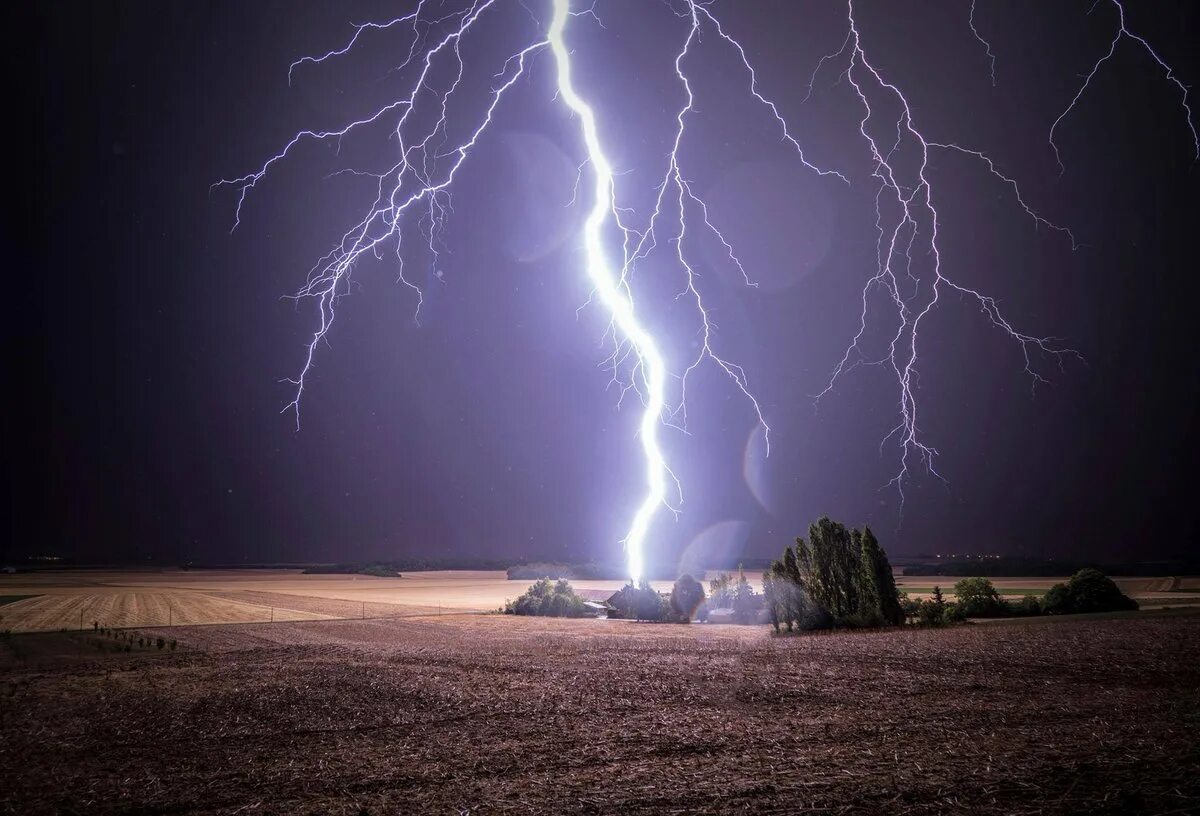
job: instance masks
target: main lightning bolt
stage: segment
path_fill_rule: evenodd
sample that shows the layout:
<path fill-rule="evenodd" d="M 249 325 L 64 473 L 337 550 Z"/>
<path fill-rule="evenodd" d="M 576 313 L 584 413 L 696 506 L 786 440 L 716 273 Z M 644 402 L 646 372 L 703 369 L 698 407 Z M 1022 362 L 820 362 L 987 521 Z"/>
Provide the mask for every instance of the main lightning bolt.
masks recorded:
<path fill-rule="evenodd" d="M 685 104 L 677 111 L 677 128 L 652 213 L 643 229 L 633 226 L 634 210 L 619 204 L 612 165 L 603 150 L 595 113 L 573 84 L 571 55 L 564 38 L 570 20 L 584 16 L 600 21 L 593 6 L 573 11 L 569 0 L 551 0 L 552 16 L 545 35 L 510 55 L 495 74 L 499 81 L 474 125 L 453 139 L 448 110 L 459 91 L 465 69 L 463 42 L 501 0 L 474 0 L 458 11 L 434 17 L 423 14 L 430 0 L 420 0 L 414 12 L 388 21 L 358 24 L 347 43 L 322 55 L 303 57 L 288 67 L 289 84 L 302 66 L 322 64 L 350 53 L 366 35 L 394 29 L 407 32 L 406 56 L 395 69 L 418 68 L 407 92 L 369 114 L 332 130 L 301 130 L 254 172 L 217 183 L 238 189 L 234 226 L 236 230 L 248 194 L 279 164 L 306 142 L 339 142 L 353 133 L 379 125 L 390 127 L 399 158 L 382 172 L 343 170 L 376 180 L 376 194 L 364 213 L 310 272 L 306 283 L 294 297 L 315 299 L 319 318 L 297 377 L 287 379 L 296 389 L 283 411 L 293 411 L 298 425 L 300 404 L 313 369 L 317 348 L 328 338 L 340 296 L 346 292 L 353 267 L 365 256 L 378 257 L 389 247 L 398 259 L 400 282 L 415 292 L 417 319 L 424 299 L 421 288 L 403 274 L 404 220 L 413 219 L 431 256 L 437 257 L 441 228 L 450 209 L 449 190 L 459 170 L 492 121 L 494 111 L 540 49 L 553 53 L 559 98 L 580 121 L 586 157 L 592 180 L 591 202 L 583 228 L 584 265 L 596 299 L 609 315 L 614 349 L 607 363 L 621 386 L 621 397 L 634 390 L 642 402 L 639 436 L 644 459 L 646 488 L 624 539 L 630 576 L 637 581 L 644 573 L 646 540 L 659 508 L 679 509 L 667 496 L 672 483 L 681 502 L 683 493 L 665 458 L 659 435 L 663 424 L 687 430 L 687 378 L 706 361 L 716 365 L 748 400 L 769 446 L 769 429 L 743 369 L 716 352 L 716 328 L 700 291 L 700 274 L 688 256 L 691 217 L 717 238 L 748 285 L 754 285 L 728 240 L 711 220 L 708 205 L 682 171 L 681 150 L 695 95 L 684 65 L 707 22 L 723 42 L 735 48 L 749 77 L 749 93 L 775 118 L 784 139 L 795 148 L 803 165 L 821 174 L 838 175 L 811 165 L 774 104 L 759 91 L 756 75 L 740 44 L 724 31 L 709 9 L 695 0 L 683 0 L 689 30 L 675 61 L 675 72 L 685 93 Z M 660 343 L 635 309 L 632 273 L 658 246 L 659 231 L 674 223 L 666 238 L 685 279 L 680 295 L 691 298 L 699 318 L 698 352 L 677 375 L 671 372 Z M 606 242 L 611 231 L 623 236 L 619 263 L 614 262 Z M 437 67 L 449 64 L 451 79 L 439 85 Z M 678 401 L 670 401 L 668 393 L 672 379 L 680 381 Z M 675 220 L 668 219 L 664 206 L 674 194 Z M 434 110 L 434 116 L 414 116 L 423 103 Z"/>
<path fill-rule="evenodd" d="M 584 243 L 587 273 L 602 304 L 611 314 L 614 325 L 624 340 L 628 341 L 637 360 L 637 371 L 644 386 L 644 408 L 639 427 L 646 468 L 647 491 L 635 514 L 625 542 L 629 575 L 635 583 L 643 577 L 645 559 L 644 546 L 652 519 L 666 500 L 668 470 L 658 437 L 661 418 L 666 407 L 667 367 L 657 342 L 636 315 L 632 293 L 619 273 L 613 267 L 604 244 L 605 229 L 613 212 L 615 198 L 612 167 L 600 143 L 594 111 L 577 92 L 573 83 L 570 53 L 564 41 L 564 31 L 571 16 L 569 0 L 554 0 L 548 39 L 556 64 L 559 96 L 580 121 L 589 164 L 594 178 L 592 203 L 584 226 Z"/>
<path fill-rule="evenodd" d="M 363 258 L 395 253 L 399 282 L 415 292 L 414 319 L 420 319 L 423 289 L 404 275 L 404 250 L 414 230 L 432 259 L 439 257 L 443 225 L 451 210 L 450 191 L 456 176 L 490 126 L 498 106 L 542 51 L 552 55 L 558 100 L 578 119 L 585 153 L 571 204 L 577 200 L 585 166 L 590 174 L 583 234 L 584 267 L 596 300 L 608 315 L 613 351 L 605 363 L 620 386 L 619 406 L 631 390 L 642 402 L 638 431 L 644 462 L 645 490 L 624 539 L 630 577 L 638 581 L 645 571 L 647 541 L 659 509 L 678 511 L 683 492 L 664 455 L 660 433 L 664 425 L 687 431 L 689 376 L 705 363 L 717 367 L 748 402 L 769 451 L 770 429 L 744 370 L 718 352 L 716 325 L 703 295 L 702 271 L 694 260 L 696 239 L 706 233 L 722 245 L 726 261 L 751 288 L 756 285 L 686 169 L 685 148 L 698 90 L 687 68 L 707 42 L 730 56 L 746 79 L 746 91 L 807 171 L 849 184 L 846 175 L 811 162 L 777 104 L 766 93 L 745 48 L 719 20 L 710 1 L 666 0 L 684 24 L 684 36 L 672 62 L 682 97 L 651 210 L 643 222 L 618 188 L 616 171 L 604 150 L 596 111 L 574 84 L 572 55 L 565 38 L 570 21 L 586 17 L 600 24 L 595 4 L 573 10 L 571 0 L 549 0 L 552 14 L 544 35 L 537 15 L 520 0 L 465 0 L 457 10 L 443 13 L 446 3 L 419 0 L 413 12 L 387 21 L 358 24 L 344 46 L 294 61 L 288 70 L 289 85 L 300 70 L 346 56 L 370 36 L 400 31 L 406 38 L 397 70 L 414 73 L 404 92 L 377 109 L 334 129 L 300 131 L 254 172 L 216 183 L 237 189 L 234 228 L 239 224 L 247 197 L 274 168 L 308 143 L 332 143 L 383 126 L 396 146 L 396 159 L 381 170 L 342 170 L 375 181 L 370 204 L 312 269 L 296 297 L 315 300 L 319 316 L 285 410 L 298 414 L 319 345 L 326 340 L 355 265 Z M 923 323 L 949 293 L 971 302 L 1018 347 L 1033 385 L 1045 381 L 1038 362 L 1080 357 L 1076 350 L 1015 328 L 993 296 L 954 280 L 943 267 L 939 238 L 941 221 L 930 176 L 930 157 L 935 151 L 979 164 L 1036 226 L 1065 236 L 1074 250 L 1078 245 L 1071 231 L 1043 217 L 1027 202 L 1016 181 L 983 151 L 925 136 L 903 91 L 871 62 L 859 31 L 853 0 L 847 0 L 847 33 L 840 49 L 821 58 L 808 84 L 807 102 L 822 67 L 838 60 L 862 114 L 857 130 L 867 146 L 875 182 L 876 265 L 862 289 L 859 326 L 817 400 L 828 394 L 844 374 L 865 365 L 889 368 L 898 386 L 897 424 L 880 445 L 896 438 L 900 447 L 899 469 L 893 480 L 904 503 L 904 485 L 915 461 L 937 476 L 936 451 L 921 436 L 916 390 Z M 659 249 L 669 249 L 669 259 L 681 282 L 677 298 L 690 303 L 696 316 L 695 352 L 672 369 L 662 340 L 635 301 L 635 279 L 647 260 Z M 494 72 L 495 82 L 462 127 L 448 112 L 465 92 L 466 43 L 504 6 L 524 8 L 538 33 L 507 55 Z M 1058 158 L 1054 134 L 1123 38 L 1141 45 L 1178 88 L 1199 157 L 1200 151 L 1185 87 L 1148 43 L 1127 28 L 1122 4 L 1115 0 L 1120 25 L 1108 52 L 1097 61 L 1071 103 L 1051 127 L 1050 142 Z M 897 326 L 882 351 L 865 350 L 870 301 L 879 293 Z M 989 58 L 993 85 L 995 56 L 976 26 L 973 0 L 967 23 Z M 923 267 L 914 250 L 919 247 L 929 259 Z"/>

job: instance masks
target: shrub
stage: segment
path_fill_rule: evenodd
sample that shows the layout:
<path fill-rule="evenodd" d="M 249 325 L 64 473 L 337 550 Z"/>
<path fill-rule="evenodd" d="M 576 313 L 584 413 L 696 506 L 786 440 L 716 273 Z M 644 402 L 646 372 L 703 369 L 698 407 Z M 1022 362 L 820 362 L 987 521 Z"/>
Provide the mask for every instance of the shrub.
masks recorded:
<path fill-rule="evenodd" d="M 1090 568 L 1086 568 L 1077 572 L 1065 583 L 1053 585 L 1042 600 L 1042 607 L 1044 614 L 1067 614 L 1135 610 L 1139 608 L 1137 602 L 1122 593 L 1112 580 L 1097 570 Z"/>
<path fill-rule="evenodd" d="M 1028 595 L 1015 602 L 1010 602 L 1006 604 L 1009 614 L 1016 617 L 1029 616 L 1037 616 L 1042 614 L 1042 605 L 1040 600 L 1036 596 Z"/>
<path fill-rule="evenodd" d="M 705 595 L 702 585 L 693 576 L 685 573 L 676 580 L 670 596 L 670 607 L 674 616 L 682 621 L 689 621 L 694 618 L 705 600 Z"/>
<path fill-rule="evenodd" d="M 917 612 L 917 622 L 924 626 L 940 626 L 949 622 L 947 615 L 947 606 L 939 586 L 934 586 L 933 599 L 927 599 L 920 602 Z"/>
<path fill-rule="evenodd" d="M 566 579 L 552 582 L 548 579 L 537 580 L 522 596 L 513 601 L 508 602 L 505 607 L 505 614 L 564 617 L 586 617 L 589 611 L 583 600 L 571 588 Z"/>
<path fill-rule="evenodd" d="M 976 617 L 1002 617 L 1009 610 L 990 580 L 980 577 L 960 579 L 954 586 L 954 592 L 957 597 L 956 612 L 961 618 Z"/>

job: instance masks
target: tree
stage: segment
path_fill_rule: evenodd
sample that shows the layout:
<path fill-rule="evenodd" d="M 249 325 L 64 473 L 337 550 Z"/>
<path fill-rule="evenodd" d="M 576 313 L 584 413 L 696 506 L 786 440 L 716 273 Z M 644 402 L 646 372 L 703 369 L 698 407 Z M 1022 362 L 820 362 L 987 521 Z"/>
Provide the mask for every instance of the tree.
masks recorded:
<path fill-rule="evenodd" d="M 960 579 L 953 587 L 957 600 L 957 613 L 964 617 L 990 617 L 1001 616 L 1007 613 L 1007 608 L 991 581 L 982 577 Z"/>
<path fill-rule="evenodd" d="M 785 620 L 786 613 L 778 591 L 785 585 L 784 580 L 777 574 L 783 571 L 781 562 L 775 561 L 769 569 L 763 572 L 762 577 L 764 602 L 768 611 L 769 620 L 777 634 L 781 631 L 781 621 Z M 786 620 L 789 632 L 792 628 L 792 621 Z"/>
<path fill-rule="evenodd" d="M 921 625 L 932 626 L 940 626 L 947 622 L 947 607 L 940 587 L 934 586 L 933 598 L 922 601 L 917 612 L 918 621 Z"/>
<path fill-rule="evenodd" d="M 685 621 L 689 621 L 693 618 L 705 599 L 705 595 L 702 585 L 692 575 L 684 573 L 675 581 L 670 597 L 670 607 L 676 618 Z"/>
<path fill-rule="evenodd" d="M 790 583 L 799 589 L 791 618 L 808 622 L 828 614 L 838 626 L 901 625 L 905 616 L 886 553 L 868 526 L 860 531 L 823 517 L 809 527 L 809 540 L 797 537 L 794 551 L 785 549 L 779 572 L 789 578 Z"/>
<path fill-rule="evenodd" d="M 1045 614 L 1064 614 L 1134 610 L 1138 608 L 1137 602 L 1125 595 L 1112 580 L 1095 569 L 1086 568 L 1077 572 L 1067 582 L 1054 585 L 1043 598 L 1042 607 Z"/>
<path fill-rule="evenodd" d="M 860 567 L 861 573 L 860 610 L 865 619 L 876 618 L 883 623 L 900 626 L 905 620 L 905 613 L 901 605 L 891 566 L 884 551 L 870 528 L 866 525 L 860 537 Z"/>
<path fill-rule="evenodd" d="M 645 578 L 637 585 L 630 583 L 625 585 L 614 598 L 613 603 L 616 613 L 616 617 L 647 621 L 661 621 L 667 618 L 669 607 L 667 602 L 649 583 Z"/>
<path fill-rule="evenodd" d="M 845 526 L 825 516 L 810 526 L 808 543 L 797 537 L 797 557 L 804 584 L 815 601 L 830 612 L 836 621 L 844 621 L 859 612 L 858 596 L 860 587 L 860 549 L 855 536 Z"/>
<path fill-rule="evenodd" d="M 710 581 L 709 600 L 709 606 L 713 608 L 729 608 L 732 604 L 734 593 L 734 583 L 732 577 L 726 573 L 720 573 L 716 579 Z"/>
<path fill-rule="evenodd" d="M 1069 614 L 1074 611 L 1071 604 L 1071 598 L 1066 583 L 1057 583 L 1052 586 L 1042 598 L 1042 610 L 1046 615 L 1061 614 Z"/>
<path fill-rule="evenodd" d="M 763 605 L 763 596 L 755 593 L 745 577 L 744 573 L 739 565 L 739 579 L 736 587 L 732 605 L 735 622 L 745 624 L 752 623 Z"/>

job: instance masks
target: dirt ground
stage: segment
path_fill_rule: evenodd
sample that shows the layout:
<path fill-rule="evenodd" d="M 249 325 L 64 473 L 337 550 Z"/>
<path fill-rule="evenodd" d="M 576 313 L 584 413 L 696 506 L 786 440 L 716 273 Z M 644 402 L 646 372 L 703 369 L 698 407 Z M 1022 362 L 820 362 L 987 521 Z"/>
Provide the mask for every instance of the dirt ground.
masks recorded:
<path fill-rule="evenodd" d="M 1116 619 L 772 638 L 761 628 L 457 616 L 401 620 L 313 621 L 145 630 L 181 639 L 177 653 L 102 654 L 90 648 L 88 633 L 15 635 L 0 641 L 0 813 L 448 813 L 1180 813 L 1200 811 L 1200 614 L 1141 614 Z"/>

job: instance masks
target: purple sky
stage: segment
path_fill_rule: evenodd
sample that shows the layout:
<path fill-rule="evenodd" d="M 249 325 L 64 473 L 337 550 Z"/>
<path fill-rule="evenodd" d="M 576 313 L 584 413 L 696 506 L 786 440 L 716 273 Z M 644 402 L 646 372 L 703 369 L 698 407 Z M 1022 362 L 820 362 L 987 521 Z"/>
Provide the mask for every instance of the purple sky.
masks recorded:
<path fill-rule="evenodd" d="M 394 259 L 361 264 L 312 374 L 297 432 L 283 408 L 314 321 L 311 303 L 282 300 L 361 212 L 371 182 L 330 172 L 392 159 L 386 141 L 368 138 L 301 150 L 254 191 L 232 236 L 234 194 L 208 185 L 255 168 L 300 129 L 337 127 L 398 94 L 397 38 L 371 37 L 357 56 L 286 75 L 293 59 L 341 46 L 355 22 L 390 19 L 404 4 L 121 4 L 24 11 L 31 101 L 17 188 L 28 192 L 13 229 L 21 274 L 8 325 L 21 398 L 9 414 L 12 557 L 50 550 L 77 557 L 224 560 L 349 560 L 406 555 L 619 560 L 619 540 L 642 490 L 633 405 L 619 409 L 601 364 L 606 314 L 589 306 L 577 238 L 582 209 L 566 207 L 582 154 L 578 128 L 555 100 L 550 55 L 536 59 L 457 179 L 444 256 L 435 266 L 414 240 L 406 269 L 428 292 L 421 326 L 413 325 L 413 293 L 397 283 Z M 896 381 L 879 368 L 852 371 L 814 408 L 813 403 L 857 328 L 861 288 L 876 266 L 871 156 L 856 129 L 862 110 L 838 67 L 824 70 L 805 104 L 811 69 L 846 37 L 845 8 L 837 3 L 721 3 L 713 7 L 743 44 L 811 160 L 846 173 L 851 186 L 808 172 L 746 91 L 739 63 L 713 41 L 693 69 L 698 98 L 685 149 L 692 181 L 761 288 L 748 290 L 711 244 L 697 256 L 721 351 L 743 366 L 773 430 L 771 457 L 754 448 L 752 406 L 710 366 L 691 385 L 689 436 L 666 431 L 665 445 L 686 497 L 678 522 L 663 514 L 650 540 L 661 564 L 676 563 L 690 547 L 710 558 L 773 555 L 820 514 L 873 527 L 890 553 L 994 552 L 1098 558 L 1150 558 L 1194 553 L 1197 377 L 1194 319 L 1197 168 L 1179 96 L 1144 52 L 1125 41 L 1056 135 L 1066 167 L 1061 177 L 1046 135 L 1116 31 L 1109 5 L 978 2 L 975 22 L 996 53 L 996 87 L 982 46 L 969 31 L 969 2 L 857 3 L 856 16 L 871 60 L 904 90 L 925 135 L 987 151 L 1043 217 L 1071 228 L 1083 247 L 1032 223 L 1005 188 L 968 158 L 942 154 L 931 160 L 945 271 L 995 297 L 1018 329 L 1061 338 L 1088 363 L 1036 361 L 1049 382 L 1032 397 L 1020 350 L 970 302 L 950 295 L 921 331 L 920 426 L 948 486 L 914 467 L 902 518 L 894 486 L 899 449 L 879 444 L 898 420 Z M 601 0 L 604 30 L 581 18 L 573 35 L 581 89 L 590 97 L 623 187 L 651 196 L 682 95 L 670 65 L 687 25 L 656 4 Z M 1127 20 L 1190 85 L 1197 81 L 1195 9 L 1182 1 L 1131 9 Z M 638 298 L 675 359 L 688 353 L 695 327 L 673 296 L 681 280 L 665 254 L 646 265 Z M 518 3 L 463 49 L 484 81 L 533 25 Z"/>

